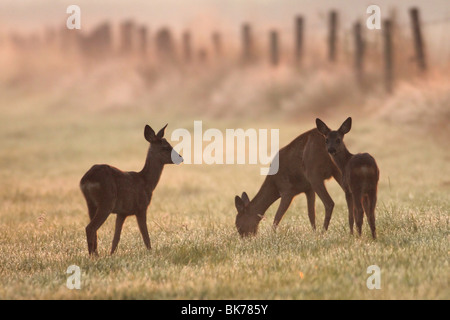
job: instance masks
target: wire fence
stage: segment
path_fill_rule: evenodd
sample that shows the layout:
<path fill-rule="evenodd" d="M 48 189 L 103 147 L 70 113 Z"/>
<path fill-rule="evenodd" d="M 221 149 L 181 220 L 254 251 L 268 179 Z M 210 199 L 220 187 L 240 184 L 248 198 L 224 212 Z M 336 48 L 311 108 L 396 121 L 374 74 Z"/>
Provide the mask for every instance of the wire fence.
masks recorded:
<path fill-rule="evenodd" d="M 76 53 L 88 60 L 103 60 L 108 57 L 137 56 L 144 62 L 153 63 L 191 63 L 202 64 L 214 62 L 235 61 L 246 63 L 263 61 L 275 67 L 282 63 L 293 63 L 297 66 L 305 65 L 305 61 L 321 61 L 326 64 L 345 63 L 354 67 L 358 77 L 363 78 L 367 63 L 373 63 L 384 69 L 386 81 L 391 83 L 395 74 L 394 69 L 408 71 L 411 63 L 417 65 L 420 70 L 425 71 L 429 65 L 439 66 L 448 64 L 450 59 L 450 16 L 432 20 L 420 19 L 418 8 L 410 8 L 410 22 L 398 22 L 394 13 L 384 21 L 380 30 L 368 30 L 365 19 L 357 19 L 351 24 L 344 13 L 333 10 L 318 20 L 308 21 L 308 17 L 297 14 L 279 25 L 259 25 L 246 22 L 234 27 L 224 27 L 211 30 L 195 30 L 185 29 L 180 32 L 174 32 L 169 26 L 151 30 L 147 25 L 131 20 L 123 21 L 117 26 L 107 22 L 97 25 L 89 32 L 77 30 L 68 30 L 65 26 L 57 30 L 48 28 L 42 37 L 34 35 L 23 36 L 16 34 L 7 36 L 18 50 L 29 51 L 29 49 L 43 50 L 56 48 L 64 55 Z"/>

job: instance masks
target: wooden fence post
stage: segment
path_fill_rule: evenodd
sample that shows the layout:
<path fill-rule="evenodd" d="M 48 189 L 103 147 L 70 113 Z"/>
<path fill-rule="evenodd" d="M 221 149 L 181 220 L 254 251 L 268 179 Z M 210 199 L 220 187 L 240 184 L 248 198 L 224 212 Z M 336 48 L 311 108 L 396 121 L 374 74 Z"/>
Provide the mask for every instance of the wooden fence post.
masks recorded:
<path fill-rule="evenodd" d="M 147 52 L 148 38 L 147 40 L 148 35 L 147 28 L 146 26 L 142 26 L 138 29 L 137 34 L 138 32 L 138 41 L 139 51 L 142 56 L 145 56 Z"/>
<path fill-rule="evenodd" d="M 112 47 L 112 36 L 111 27 L 110 23 L 106 22 L 96 27 L 90 34 L 80 35 L 79 40 L 80 49 L 82 53 L 91 58 L 103 58 L 107 56 L 111 55 Z"/>
<path fill-rule="evenodd" d="M 243 54 L 243 58 L 244 62 L 250 62 L 253 58 L 253 46 L 251 34 L 251 26 L 247 23 L 245 23 L 242 27 L 242 38 Z"/>
<path fill-rule="evenodd" d="M 133 37 L 135 25 L 133 21 L 132 20 L 128 20 L 123 22 L 120 27 L 120 52 L 124 54 L 127 54 L 133 51 L 133 45 L 134 41 Z"/>
<path fill-rule="evenodd" d="M 279 46 L 278 41 L 279 37 L 278 36 L 278 32 L 274 30 L 273 29 L 270 33 L 269 38 L 270 36 L 270 59 L 271 63 L 273 66 L 277 66 L 279 63 Z"/>
<path fill-rule="evenodd" d="M 425 53 L 423 39 L 421 31 L 421 27 L 419 17 L 419 8 L 411 8 L 410 11 L 410 16 L 412 24 L 412 28 L 416 55 L 415 57 L 418 65 L 421 71 L 426 71 L 427 67 L 425 57 Z"/>
<path fill-rule="evenodd" d="M 385 71 L 385 85 L 387 93 L 392 93 L 393 89 L 393 59 L 392 36 L 392 22 L 389 20 L 385 20 L 383 25 L 384 47 Z"/>
<path fill-rule="evenodd" d="M 303 34 L 304 20 L 302 16 L 297 16 L 295 20 L 295 59 L 297 63 L 300 63 L 302 59 L 303 55 L 303 38 L 304 38 Z"/>
<path fill-rule="evenodd" d="M 169 28 L 161 28 L 156 34 L 155 41 L 156 39 L 156 47 L 159 59 L 163 61 L 173 61 L 175 58 L 175 53 L 173 41 L 172 34 Z"/>
<path fill-rule="evenodd" d="M 222 41 L 221 34 L 218 32 L 214 32 L 212 35 L 212 41 L 214 49 L 215 55 L 218 57 L 222 56 Z"/>
<path fill-rule="evenodd" d="M 334 62 L 336 61 L 336 56 L 337 50 L 336 52 L 337 34 L 337 21 L 338 19 L 337 12 L 334 10 L 330 12 L 329 17 L 329 33 L 328 44 L 329 50 L 328 55 L 329 61 Z"/>
<path fill-rule="evenodd" d="M 208 56 L 207 52 L 205 48 L 201 48 L 198 52 L 198 57 L 199 61 L 201 64 L 205 64 L 207 62 Z"/>
<path fill-rule="evenodd" d="M 358 82 L 362 87 L 363 83 L 363 73 L 364 65 L 363 67 L 364 57 L 364 44 L 362 34 L 362 27 L 361 22 L 357 22 L 354 26 L 354 36 L 355 52 L 354 50 L 355 58 L 354 62 L 355 64 L 355 69 L 356 77 Z"/>
<path fill-rule="evenodd" d="M 80 33 L 76 29 L 70 30 L 64 25 L 63 27 L 58 30 L 59 45 L 61 49 L 61 51 L 65 53 L 68 52 L 78 52 L 80 51 L 79 36 Z"/>
<path fill-rule="evenodd" d="M 185 31 L 182 36 L 182 44 L 183 58 L 185 62 L 191 62 L 192 56 L 191 36 L 190 32 L 189 31 Z"/>
<path fill-rule="evenodd" d="M 56 42 L 56 37 L 57 37 L 55 29 L 48 27 L 45 30 L 45 44 L 47 47 L 54 46 Z"/>

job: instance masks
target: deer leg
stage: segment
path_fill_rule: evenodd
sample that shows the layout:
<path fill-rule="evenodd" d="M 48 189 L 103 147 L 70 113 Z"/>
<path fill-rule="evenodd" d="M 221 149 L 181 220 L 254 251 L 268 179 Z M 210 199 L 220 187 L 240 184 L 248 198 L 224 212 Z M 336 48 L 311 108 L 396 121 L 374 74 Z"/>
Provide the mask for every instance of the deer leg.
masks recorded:
<path fill-rule="evenodd" d="M 353 199 L 352 194 L 348 191 L 346 191 L 345 194 L 348 210 L 348 218 L 350 230 L 350 234 L 353 235 L 354 217 Z"/>
<path fill-rule="evenodd" d="M 353 191 L 352 189 L 353 199 L 354 213 L 354 217 L 358 234 L 361 236 L 364 213 L 364 210 L 362 205 L 362 201 L 361 192 L 359 191 Z"/>
<path fill-rule="evenodd" d="M 86 232 L 88 247 L 89 254 L 98 254 L 97 251 L 97 231 L 106 220 L 112 210 L 109 208 L 102 208 L 98 207 L 96 213 L 94 217 L 87 226 L 85 230 L 86 230 Z"/>
<path fill-rule="evenodd" d="M 369 226 L 370 227 L 373 239 L 376 239 L 376 235 L 375 216 L 375 207 L 377 198 L 376 197 L 376 193 L 369 193 L 365 198 L 363 201 L 364 209 L 368 220 Z"/>
<path fill-rule="evenodd" d="M 144 213 L 138 214 L 136 216 L 137 222 L 145 245 L 147 249 L 151 250 L 151 244 L 148 232 L 146 220 L 146 211 L 142 212 Z"/>
<path fill-rule="evenodd" d="M 88 209 L 88 213 L 89 215 L 90 221 L 94 218 L 97 211 L 97 207 L 93 201 L 91 200 L 86 200 L 87 205 Z"/>
<path fill-rule="evenodd" d="M 115 251 L 119 242 L 122 229 L 126 216 L 124 215 L 117 214 L 115 226 L 115 232 L 112 244 L 112 246 L 110 254 L 112 255 Z"/>
<path fill-rule="evenodd" d="M 291 203 L 293 198 L 293 196 L 289 194 L 290 195 L 282 195 L 281 197 L 281 201 L 276 213 L 273 224 L 273 228 L 276 229 L 277 227 Z"/>
<path fill-rule="evenodd" d="M 315 231 L 316 230 L 315 219 L 315 193 L 313 189 L 310 189 L 306 192 L 305 192 L 307 200 L 308 214 L 309 219 L 312 227 Z"/>
<path fill-rule="evenodd" d="M 375 214 L 375 210 L 377 199 L 377 192 L 375 189 L 372 194 L 370 202 L 371 204 L 370 213 L 371 211 L 371 218 L 373 222 L 374 230 L 374 231 L 372 234 L 375 239 L 376 237 L 376 233 Z"/>
<path fill-rule="evenodd" d="M 324 224 L 323 226 L 326 231 L 328 228 L 334 206 L 334 202 L 330 196 L 326 188 L 325 187 L 323 179 L 318 181 L 315 181 L 311 182 L 311 184 L 314 190 L 317 194 L 323 203 L 325 208 L 325 215 Z"/>
<path fill-rule="evenodd" d="M 353 234 L 354 219 L 353 204 L 353 198 L 351 193 L 345 185 L 343 179 L 341 172 L 337 167 L 333 167 L 333 172 L 332 174 L 337 183 L 340 185 L 343 190 L 344 191 L 348 209 L 348 218 L 350 230 L 350 234 L 354 235 Z"/>
<path fill-rule="evenodd" d="M 95 216 L 97 211 L 97 207 L 95 203 L 91 200 L 86 197 L 86 201 L 88 209 L 89 219 L 89 221 L 92 221 Z M 95 245 L 94 244 L 93 251 L 96 252 L 97 250 L 97 241 L 95 238 L 93 241 Z"/>

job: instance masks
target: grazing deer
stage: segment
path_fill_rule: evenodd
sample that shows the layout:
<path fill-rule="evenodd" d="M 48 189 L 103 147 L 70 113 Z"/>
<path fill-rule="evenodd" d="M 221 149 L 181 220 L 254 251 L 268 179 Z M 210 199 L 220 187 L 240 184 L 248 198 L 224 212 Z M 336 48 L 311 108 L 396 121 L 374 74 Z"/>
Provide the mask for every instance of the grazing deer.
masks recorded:
<path fill-rule="evenodd" d="M 334 206 L 334 202 L 327 191 L 324 181 L 332 177 L 342 186 L 340 171 L 331 159 L 325 147 L 325 139 L 317 129 L 312 129 L 299 136 L 277 153 L 279 163 L 278 172 L 273 175 L 267 175 L 259 191 L 251 201 L 246 193 L 235 197 L 235 204 L 237 212 L 235 224 L 240 235 L 245 236 L 256 234 L 259 223 L 266 211 L 275 201 L 281 197 L 281 201 L 276 213 L 272 227 L 276 228 L 295 196 L 301 193 L 306 193 L 309 220 L 313 229 L 315 229 L 315 192 L 319 196 L 325 207 L 324 230 L 328 229 L 329 224 Z M 347 202 L 351 199 L 346 196 Z"/>
<path fill-rule="evenodd" d="M 326 146 L 334 162 L 338 167 L 342 173 L 343 183 L 346 193 L 350 193 L 353 201 L 349 207 L 349 221 L 351 233 L 353 230 L 353 224 L 355 219 L 358 234 L 361 235 L 364 211 L 366 214 L 373 238 L 376 239 L 375 214 L 375 207 L 377 199 L 377 186 L 379 178 L 379 170 L 375 160 L 369 153 L 350 154 L 343 141 L 344 135 L 348 133 L 351 128 L 352 120 L 349 116 L 337 131 L 333 131 L 327 127 L 325 123 L 319 119 L 315 119 L 318 131 L 326 138 Z"/>
<path fill-rule="evenodd" d="M 97 231 L 111 213 L 117 214 L 115 228 L 115 232 L 112 244 L 111 255 L 115 252 L 124 222 L 127 216 L 135 215 L 146 247 L 150 250 L 151 246 L 146 221 L 147 209 L 150 203 L 153 191 L 158 183 L 165 164 L 174 163 L 178 164 L 182 162 L 182 158 L 163 137 L 166 125 L 156 134 L 150 126 L 145 125 L 144 138 L 150 143 L 144 167 L 140 172 L 125 172 L 108 165 L 95 165 L 81 178 L 80 187 L 87 203 L 90 221 L 86 228 L 86 232 L 89 254 L 97 254 Z"/>

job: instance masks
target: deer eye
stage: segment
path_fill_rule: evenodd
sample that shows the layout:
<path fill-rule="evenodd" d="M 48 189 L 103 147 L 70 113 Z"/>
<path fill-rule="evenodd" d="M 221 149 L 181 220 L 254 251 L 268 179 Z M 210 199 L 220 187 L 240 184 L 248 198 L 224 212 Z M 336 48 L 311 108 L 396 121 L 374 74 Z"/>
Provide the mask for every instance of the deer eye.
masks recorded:
<path fill-rule="evenodd" d="M 336 142 L 338 144 L 341 142 L 340 139 L 337 139 Z"/>
<path fill-rule="evenodd" d="M 327 137 L 325 141 L 327 144 L 329 141 Z"/>

